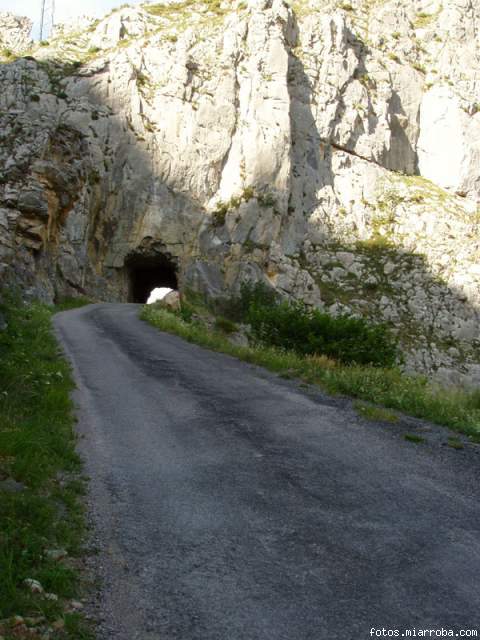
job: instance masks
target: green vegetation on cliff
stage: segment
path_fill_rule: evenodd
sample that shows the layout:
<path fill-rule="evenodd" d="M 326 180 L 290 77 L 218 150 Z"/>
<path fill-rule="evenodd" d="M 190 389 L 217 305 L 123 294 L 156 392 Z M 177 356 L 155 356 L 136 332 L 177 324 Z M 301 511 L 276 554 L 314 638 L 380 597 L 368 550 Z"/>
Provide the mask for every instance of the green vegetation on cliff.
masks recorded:
<path fill-rule="evenodd" d="M 365 319 L 344 316 L 335 317 L 307 307 L 301 303 L 291 303 L 285 302 L 267 307 L 256 307 L 251 309 L 248 319 L 252 329 L 252 337 L 266 345 L 293 351 L 301 355 L 323 355 L 346 364 L 360 364 L 376 366 L 389 366 L 395 364 L 396 354 L 396 344 L 384 325 L 370 325 Z"/>

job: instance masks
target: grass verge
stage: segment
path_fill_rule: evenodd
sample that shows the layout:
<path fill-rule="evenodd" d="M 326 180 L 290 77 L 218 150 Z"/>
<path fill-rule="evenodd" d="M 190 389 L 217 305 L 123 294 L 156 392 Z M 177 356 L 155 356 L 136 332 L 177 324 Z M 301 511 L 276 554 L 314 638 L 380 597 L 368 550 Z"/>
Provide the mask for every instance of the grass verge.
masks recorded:
<path fill-rule="evenodd" d="M 396 368 L 383 368 L 364 365 L 343 365 L 323 356 L 302 356 L 293 352 L 265 346 L 239 346 L 232 343 L 224 335 L 207 328 L 198 322 L 187 321 L 169 311 L 145 305 L 139 317 L 161 330 L 180 336 L 184 339 L 215 351 L 226 353 L 242 360 L 262 366 L 285 377 L 301 379 L 309 383 L 316 384 L 329 393 L 349 396 L 389 408 L 445 426 L 468 435 L 473 440 L 480 442 L 480 393 L 444 390 L 430 385 L 426 378 L 419 376 L 407 376 Z M 386 418 L 386 411 L 381 415 Z"/>
<path fill-rule="evenodd" d="M 51 318 L 56 309 L 35 303 L 30 305 L 9 302 L 1 304 L 0 309 L 8 327 L 0 333 L 0 636 L 7 638 L 91 638 L 77 611 L 81 605 L 73 599 L 78 597 L 79 580 L 76 568 L 81 551 L 85 524 L 81 497 L 84 492 L 84 480 L 79 476 L 81 465 L 75 450 L 74 419 L 70 394 L 73 384 L 69 366 L 61 354 L 51 328 Z"/>
<path fill-rule="evenodd" d="M 384 422 L 397 423 L 399 420 L 398 416 L 390 411 L 382 407 L 373 406 L 369 404 L 365 404 L 357 401 L 354 405 L 355 410 L 363 417 L 368 420 L 380 422 Z"/>

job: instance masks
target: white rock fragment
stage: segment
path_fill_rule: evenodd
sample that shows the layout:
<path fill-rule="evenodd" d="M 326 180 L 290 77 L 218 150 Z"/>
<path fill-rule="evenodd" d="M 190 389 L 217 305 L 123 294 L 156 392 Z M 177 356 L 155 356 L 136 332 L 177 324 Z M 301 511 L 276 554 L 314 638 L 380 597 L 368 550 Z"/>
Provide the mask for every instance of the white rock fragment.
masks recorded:
<path fill-rule="evenodd" d="M 24 582 L 25 586 L 33 593 L 44 593 L 44 589 L 40 582 L 34 579 L 25 579 Z"/>

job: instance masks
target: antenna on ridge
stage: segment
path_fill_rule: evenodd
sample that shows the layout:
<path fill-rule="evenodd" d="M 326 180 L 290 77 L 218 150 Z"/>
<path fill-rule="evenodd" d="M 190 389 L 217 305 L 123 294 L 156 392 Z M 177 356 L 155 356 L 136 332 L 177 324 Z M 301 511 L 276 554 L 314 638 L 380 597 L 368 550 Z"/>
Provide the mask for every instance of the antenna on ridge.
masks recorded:
<path fill-rule="evenodd" d="M 41 0 L 41 10 L 40 33 L 40 41 L 44 40 L 50 34 L 55 22 L 55 0 Z"/>

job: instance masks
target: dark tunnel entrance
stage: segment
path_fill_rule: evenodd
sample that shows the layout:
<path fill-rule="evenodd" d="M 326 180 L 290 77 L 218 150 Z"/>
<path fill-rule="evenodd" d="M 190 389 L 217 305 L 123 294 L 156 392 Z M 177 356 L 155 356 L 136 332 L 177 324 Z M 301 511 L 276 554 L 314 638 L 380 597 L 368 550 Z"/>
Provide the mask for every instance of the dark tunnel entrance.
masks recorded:
<path fill-rule="evenodd" d="M 177 270 L 176 264 L 168 257 L 164 255 L 157 255 L 153 256 L 134 256 L 129 259 L 127 263 L 127 267 L 129 280 L 129 302 L 140 303 L 146 303 L 152 290 L 159 287 L 167 287 L 176 290 L 178 289 Z"/>

